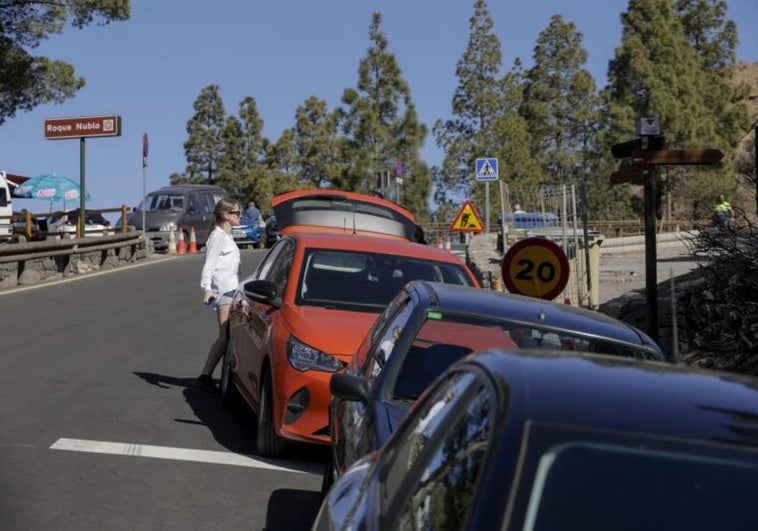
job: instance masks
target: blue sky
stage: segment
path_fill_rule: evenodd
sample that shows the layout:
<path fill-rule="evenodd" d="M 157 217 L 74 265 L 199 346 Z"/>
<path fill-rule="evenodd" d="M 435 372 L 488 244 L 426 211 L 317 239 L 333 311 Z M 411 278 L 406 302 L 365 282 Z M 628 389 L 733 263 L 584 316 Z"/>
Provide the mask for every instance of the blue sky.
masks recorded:
<path fill-rule="evenodd" d="M 356 86 L 359 60 L 366 55 L 371 14 L 379 10 L 383 16 L 383 31 L 408 83 L 421 120 L 430 127 L 436 119 L 448 117 L 457 80 L 454 67 L 466 48 L 474 0 L 399 0 L 221 0 L 214 2 L 194 0 L 132 0 L 132 16 L 128 22 L 67 31 L 48 40 L 32 53 L 68 61 L 88 83 L 74 98 L 60 105 L 43 105 L 0 124 L 0 169 L 27 176 L 52 172 L 80 180 L 80 153 L 78 140 L 44 140 L 42 131 L 44 119 L 117 114 L 122 117 L 122 136 L 115 138 L 94 138 L 86 140 L 86 188 L 92 198 L 86 206 L 97 209 L 136 205 L 143 197 L 142 134 L 149 134 L 150 157 L 146 175 L 147 192 L 167 184 L 170 173 L 185 169 L 183 142 L 187 139 L 186 124 L 193 113 L 193 103 L 204 86 L 219 84 L 227 114 L 237 113 L 239 101 L 248 96 L 255 98 L 264 124 L 264 134 L 274 142 L 284 129 L 293 125 L 295 109 L 313 94 L 336 107 L 345 88 Z M 620 14 L 627 9 L 628 0 L 488 0 L 503 53 L 503 72 L 519 57 L 528 68 L 536 38 L 556 13 L 577 26 L 589 55 L 587 66 L 599 86 L 605 86 L 607 65 L 621 39 Z M 758 20 L 757 0 L 729 0 L 729 17 L 737 23 L 740 34 L 737 60 L 758 62 L 758 34 L 747 25 Z M 430 166 L 441 163 L 442 154 L 429 137 L 421 154 Z M 16 200 L 16 210 L 25 207 L 36 213 L 49 211 L 49 204 L 38 200 Z"/>

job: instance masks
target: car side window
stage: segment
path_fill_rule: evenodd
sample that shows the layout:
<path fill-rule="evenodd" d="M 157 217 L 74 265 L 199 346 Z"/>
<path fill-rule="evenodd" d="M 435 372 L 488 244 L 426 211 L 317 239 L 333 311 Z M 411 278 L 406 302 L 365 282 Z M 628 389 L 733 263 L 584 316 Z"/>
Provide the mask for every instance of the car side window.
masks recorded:
<path fill-rule="evenodd" d="M 405 503 L 399 514 L 399 523 L 396 527 L 402 529 L 462 529 L 466 521 L 472 498 L 492 432 L 494 410 L 492 396 L 485 385 L 471 381 L 467 392 L 462 397 L 460 407 L 456 407 L 452 415 L 447 415 L 444 422 L 437 423 L 437 429 L 428 435 L 430 440 L 412 475 L 414 484 L 404 497 Z"/>
<path fill-rule="evenodd" d="M 457 407 L 469 386 L 475 383 L 475 375 L 458 371 L 449 374 L 435 387 L 434 391 L 417 404 L 411 421 L 403 423 L 403 427 L 391 436 L 397 444 L 396 449 L 381 466 L 379 473 L 384 485 L 384 492 L 389 498 L 382 500 L 382 505 L 390 508 L 402 502 L 401 498 L 406 497 L 407 489 L 400 490 L 404 482 L 413 475 L 418 461 L 424 452 L 426 445 L 435 439 L 436 434 L 454 419 Z M 397 514 L 396 509 L 390 512 Z"/>
<path fill-rule="evenodd" d="M 371 349 L 363 366 L 363 375 L 371 382 L 381 371 L 392 353 L 397 342 L 401 334 L 409 320 L 413 312 L 414 306 L 411 297 L 406 297 L 396 309 L 391 318 L 383 328 L 382 334 L 373 339 Z"/>
<path fill-rule="evenodd" d="M 295 245 L 292 240 L 288 239 L 280 242 L 276 248 L 266 258 L 266 263 L 262 264 L 258 277 L 260 279 L 268 280 L 276 286 L 277 300 L 280 302 L 284 294 L 294 258 Z"/>

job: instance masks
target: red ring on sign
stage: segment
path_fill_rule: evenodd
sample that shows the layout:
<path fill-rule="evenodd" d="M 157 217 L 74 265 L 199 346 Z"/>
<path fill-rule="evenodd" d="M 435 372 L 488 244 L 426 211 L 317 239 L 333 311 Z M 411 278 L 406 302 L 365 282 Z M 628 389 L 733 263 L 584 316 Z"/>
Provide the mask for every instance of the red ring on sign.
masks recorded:
<path fill-rule="evenodd" d="M 534 296 L 521 290 L 515 283 L 511 277 L 510 272 L 511 266 L 514 259 L 524 248 L 536 246 L 544 248 L 556 258 L 560 267 L 557 283 L 551 290 L 538 296 L 538 298 L 549 300 L 555 299 L 565 288 L 567 284 L 569 275 L 569 264 L 568 259 L 559 245 L 549 239 L 532 237 L 521 240 L 517 242 L 509 248 L 504 257 L 501 266 L 501 274 L 505 285 L 509 292 L 529 296 Z"/>

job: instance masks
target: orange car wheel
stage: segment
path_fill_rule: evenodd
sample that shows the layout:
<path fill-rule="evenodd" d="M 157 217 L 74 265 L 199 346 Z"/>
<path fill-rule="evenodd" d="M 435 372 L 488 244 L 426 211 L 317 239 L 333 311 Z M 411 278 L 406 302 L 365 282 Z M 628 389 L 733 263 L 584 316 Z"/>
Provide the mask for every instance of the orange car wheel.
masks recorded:
<path fill-rule="evenodd" d="M 278 436 L 274 428 L 273 413 L 273 391 L 271 374 L 270 370 L 266 370 L 263 377 L 260 401 L 260 408 L 257 421 L 257 425 L 256 440 L 258 453 L 263 456 L 276 458 L 284 455 L 286 448 L 285 440 Z"/>

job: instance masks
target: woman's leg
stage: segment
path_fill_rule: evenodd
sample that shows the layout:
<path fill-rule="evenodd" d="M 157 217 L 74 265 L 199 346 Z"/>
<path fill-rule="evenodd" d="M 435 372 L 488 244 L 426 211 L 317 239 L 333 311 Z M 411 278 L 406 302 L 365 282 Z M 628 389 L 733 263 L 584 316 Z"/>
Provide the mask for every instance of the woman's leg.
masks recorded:
<path fill-rule="evenodd" d="M 210 348 L 206 362 L 201 375 L 212 376 L 214 370 L 225 351 L 228 338 L 228 329 L 227 325 L 229 316 L 230 305 L 222 305 L 217 308 L 218 336 Z"/>

